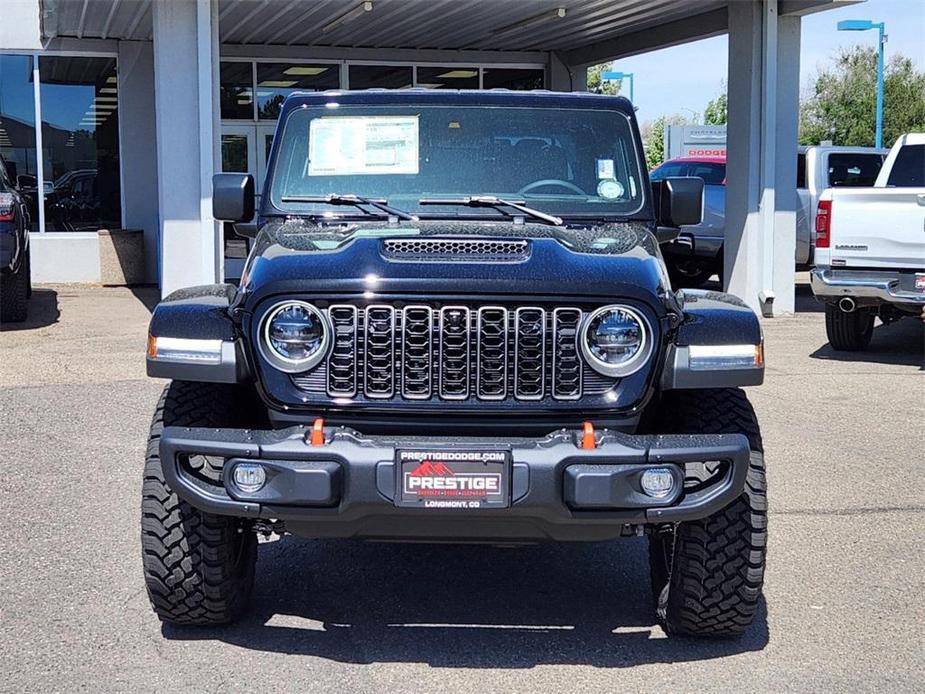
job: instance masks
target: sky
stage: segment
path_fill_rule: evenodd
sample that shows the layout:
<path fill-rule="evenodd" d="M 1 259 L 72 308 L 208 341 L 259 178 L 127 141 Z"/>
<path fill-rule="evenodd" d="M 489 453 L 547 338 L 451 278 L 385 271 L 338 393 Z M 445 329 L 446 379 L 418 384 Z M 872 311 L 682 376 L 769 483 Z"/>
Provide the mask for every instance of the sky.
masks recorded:
<path fill-rule="evenodd" d="M 727 37 L 724 35 L 613 62 L 613 70 L 635 73 L 634 98 L 640 121 L 651 121 L 659 116 L 677 113 L 691 119 L 695 112 L 701 121 L 704 108 L 708 101 L 720 93 L 727 74 Z M 885 59 L 899 52 L 913 60 L 918 70 L 925 70 L 925 0 L 868 0 L 863 3 L 817 13 L 804 17 L 801 24 L 801 91 L 809 85 L 819 68 L 829 63 L 840 47 L 848 47 L 858 44 L 877 47 L 877 31 L 837 32 L 836 22 L 846 19 L 867 19 L 885 22 L 888 39 L 885 48 Z"/>

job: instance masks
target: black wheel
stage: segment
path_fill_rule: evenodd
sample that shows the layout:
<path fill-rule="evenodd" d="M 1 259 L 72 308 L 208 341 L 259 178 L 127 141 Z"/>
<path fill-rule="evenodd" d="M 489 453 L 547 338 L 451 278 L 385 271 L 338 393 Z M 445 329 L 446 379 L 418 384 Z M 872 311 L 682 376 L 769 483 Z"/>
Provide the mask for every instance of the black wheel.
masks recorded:
<path fill-rule="evenodd" d="M 863 351 L 868 347 L 872 337 L 874 322 L 874 314 L 868 310 L 860 309 L 847 313 L 838 308 L 837 304 L 825 303 L 825 321 L 827 338 L 832 348 L 837 351 Z"/>
<path fill-rule="evenodd" d="M 30 270 L 28 263 L 28 256 L 26 256 L 20 266 L 19 270 L 15 273 L 0 276 L 0 321 L 7 322 L 21 322 L 27 319 L 28 305 L 28 298 L 31 292 Z"/>
<path fill-rule="evenodd" d="M 165 426 L 217 427 L 233 425 L 236 394 L 234 387 L 176 381 L 167 386 L 157 406 L 150 431 L 143 481 L 141 530 L 143 570 L 149 599 L 154 611 L 162 621 L 182 625 L 214 625 L 232 622 L 246 609 L 252 591 L 256 560 L 256 537 L 248 520 L 203 513 L 177 497 L 164 481 L 158 449 L 161 432 Z M 221 473 L 221 462 L 196 456 L 189 463 L 208 479 L 217 480 Z"/>
<path fill-rule="evenodd" d="M 726 637 L 741 635 L 752 624 L 761 597 L 767 545 L 767 507 L 765 473 L 761 437 L 755 414 L 744 393 L 736 388 L 699 391 L 676 391 L 665 397 L 660 413 L 660 433 L 689 434 L 741 433 L 749 438 L 751 452 L 750 466 L 744 493 L 725 508 L 706 518 L 662 528 L 649 536 L 650 574 L 659 617 L 668 633 L 678 635 Z"/>
<path fill-rule="evenodd" d="M 700 258 L 675 258 L 668 260 L 667 267 L 673 288 L 698 288 L 707 283 L 716 272 L 715 264 L 711 261 Z"/>

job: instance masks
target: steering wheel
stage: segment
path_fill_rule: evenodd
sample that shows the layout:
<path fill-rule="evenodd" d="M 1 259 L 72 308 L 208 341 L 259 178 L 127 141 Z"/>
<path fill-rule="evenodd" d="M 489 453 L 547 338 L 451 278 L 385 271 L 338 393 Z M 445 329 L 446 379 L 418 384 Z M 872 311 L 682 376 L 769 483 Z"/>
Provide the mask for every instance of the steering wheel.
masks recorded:
<path fill-rule="evenodd" d="M 537 188 L 552 185 L 562 187 L 581 195 L 587 195 L 587 193 L 571 182 L 559 179 L 541 179 L 528 184 L 518 191 L 518 194 L 525 194 Z"/>

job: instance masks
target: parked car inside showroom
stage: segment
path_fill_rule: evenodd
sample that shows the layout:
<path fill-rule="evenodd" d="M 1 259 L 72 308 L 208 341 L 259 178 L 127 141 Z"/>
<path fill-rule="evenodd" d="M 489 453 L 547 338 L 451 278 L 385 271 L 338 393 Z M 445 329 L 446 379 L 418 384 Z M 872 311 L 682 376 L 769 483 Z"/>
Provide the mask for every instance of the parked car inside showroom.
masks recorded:
<path fill-rule="evenodd" d="M 29 218 L 26 201 L 15 185 L 17 178 L 14 163 L 5 161 L 0 155 L 0 322 L 21 322 L 27 319 L 28 301 L 32 293 L 29 239 Z"/>
<path fill-rule="evenodd" d="M 253 177 L 229 172 L 215 176 L 213 214 L 254 240 L 239 286 L 213 285 L 180 289 L 158 305 L 149 324 L 147 374 L 170 380 L 157 406 L 149 436 L 142 491 L 143 571 L 151 606 L 160 619 L 173 624 L 206 625 L 231 622 L 244 612 L 253 588 L 258 534 L 410 542 L 474 542 L 502 545 L 647 537 L 657 615 L 671 635 L 735 636 L 747 630 L 759 608 L 768 539 L 764 460 L 758 420 L 742 388 L 764 381 L 763 339 L 757 315 L 737 298 L 720 292 L 672 290 L 658 245 L 701 217 L 703 181 L 689 176 L 649 183 L 634 108 L 622 97 L 546 92 L 380 91 L 294 93 L 283 104 L 256 220 Z"/>

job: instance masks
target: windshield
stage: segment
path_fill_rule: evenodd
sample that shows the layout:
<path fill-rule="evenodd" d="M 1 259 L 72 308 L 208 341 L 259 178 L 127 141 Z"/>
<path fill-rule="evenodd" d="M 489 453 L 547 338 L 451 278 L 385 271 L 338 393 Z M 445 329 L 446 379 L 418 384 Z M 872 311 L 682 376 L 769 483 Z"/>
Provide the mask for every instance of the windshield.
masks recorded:
<path fill-rule="evenodd" d="M 643 208 L 643 187 L 629 119 L 618 111 L 482 106 L 342 106 L 336 109 L 306 108 L 293 111 L 285 122 L 275 158 L 270 195 L 272 206 L 287 214 L 351 214 L 351 210 L 333 208 L 323 203 L 296 200 L 331 195 L 355 195 L 384 200 L 400 209 L 431 216 L 482 215 L 488 217 L 504 216 L 497 208 L 469 208 L 456 205 L 420 205 L 422 199 L 492 196 L 520 201 L 537 210 L 561 216 L 630 217 Z"/>

